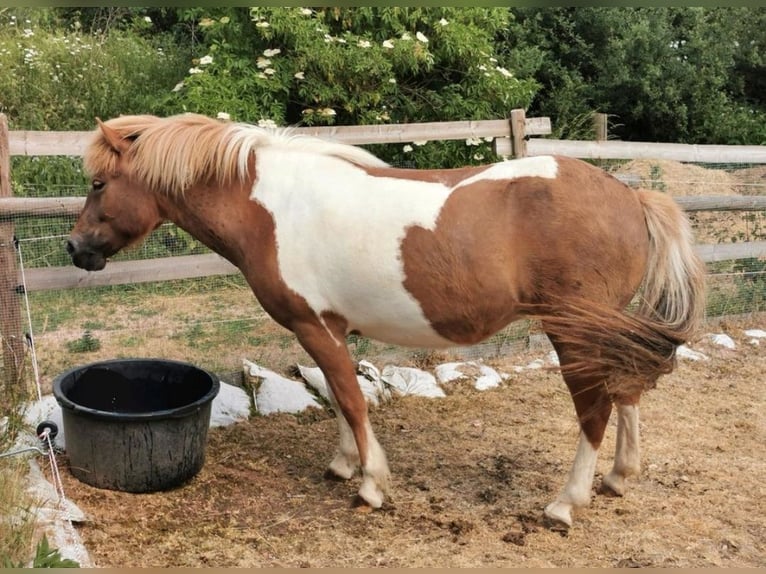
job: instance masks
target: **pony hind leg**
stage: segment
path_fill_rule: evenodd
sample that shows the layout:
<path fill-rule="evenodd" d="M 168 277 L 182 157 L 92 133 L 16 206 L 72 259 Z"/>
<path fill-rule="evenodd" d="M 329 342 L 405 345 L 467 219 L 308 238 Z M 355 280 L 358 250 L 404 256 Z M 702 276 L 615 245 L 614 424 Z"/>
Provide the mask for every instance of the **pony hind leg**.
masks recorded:
<path fill-rule="evenodd" d="M 325 477 L 331 479 L 338 479 L 347 480 L 353 477 L 356 472 L 361 466 L 361 462 L 353 432 L 344 415 L 329 385 L 328 386 L 329 396 L 332 408 L 336 415 L 340 441 L 339 448 L 335 456 L 328 466 Z"/>
<path fill-rule="evenodd" d="M 579 441 L 571 471 L 565 484 L 554 501 L 546 506 L 544 513 L 547 518 L 568 527 L 572 525 L 572 513 L 575 508 L 587 506 L 590 502 L 598 453 L 612 409 L 612 403 L 603 377 L 590 376 L 567 368 L 574 360 L 567 345 L 558 342 L 548 334 L 558 354 L 564 378 L 573 400 L 580 427 Z"/>
<path fill-rule="evenodd" d="M 352 477 L 357 467 L 361 467 L 362 483 L 358 492 L 358 502 L 380 509 L 390 488 L 390 473 L 385 453 L 376 438 L 368 417 L 367 405 L 358 383 L 354 366 L 341 333 L 331 333 L 325 325 L 311 322 L 292 328 L 300 343 L 316 362 L 324 374 L 330 390 L 331 401 L 338 417 L 340 444 L 338 452 L 329 465 L 327 472 L 337 477 L 345 479 Z"/>
<path fill-rule="evenodd" d="M 639 474 L 640 470 L 639 401 L 639 394 L 629 399 L 617 399 L 617 431 L 614 464 L 612 470 L 602 478 L 601 492 L 621 496 L 625 493 L 625 484 L 626 478 Z"/>

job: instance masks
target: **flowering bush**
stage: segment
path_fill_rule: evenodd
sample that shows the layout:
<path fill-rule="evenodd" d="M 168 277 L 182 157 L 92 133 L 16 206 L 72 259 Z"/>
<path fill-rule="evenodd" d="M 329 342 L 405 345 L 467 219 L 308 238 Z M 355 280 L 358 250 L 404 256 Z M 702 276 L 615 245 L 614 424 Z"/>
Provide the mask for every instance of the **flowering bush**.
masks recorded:
<path fill-rule="evenodd" d="M 498 118 L 507 116 L 512 108 L 528 106 L 537 90 L 535 81 L 516 77 L 494 40 L 497 33 L 508 25 L 509 13 L 506 9 L 464 8 L 281 8 L 260 7 L 247 9 L 231 8 L 188 9 L 184 17 L 196 27 L 201 42 L 199 54 L 192 61 L 185 78 L 174 86 L 168 109 L 201 113 L 253 123 L 267 121 L 279 125 L 375 124 Z M 373 151 L 390 161 L 421 166 L 456 165 L 486 161 L 491 156 L 488 141 L 477 145 L 420 143 L 394 149 L 390 146 L 377 146 Z"/>
<path fill-rule="evenodd" d="M 93 128 L 95 116 L 106 118 L 129 113 L 143 113 L 158 109 L 157 92 L 181 72 L 183 61 L 172 46 L 162 47 L 130 32 L 116 31 L 103 35 L 86 34 L 76 23 L 69 31 L 53 31 L 39 28 L 35 21 L 11 11 L 0 13 L 0 111 L 7 115 L 11 129 L 44 130 L 77 130 Z M 145 27 L 152 24 L 141 18 L 138 25 Z"/>

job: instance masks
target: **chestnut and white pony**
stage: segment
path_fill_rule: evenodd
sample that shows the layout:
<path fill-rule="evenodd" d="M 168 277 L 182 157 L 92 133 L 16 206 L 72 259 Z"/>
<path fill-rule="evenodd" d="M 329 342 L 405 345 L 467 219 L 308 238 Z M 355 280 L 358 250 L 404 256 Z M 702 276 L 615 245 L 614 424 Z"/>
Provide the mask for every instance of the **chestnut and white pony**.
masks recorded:
<path fill-rule="evenodd" d="M 383 449 L 375 438 L 345 339 L 351 332 L 398 345 L 437 347 L 478 343 L 520 317 L 539 317 L 559 356 L 563 377 L 572 395 L 581 431 L 572 471 L 560 494 L 544 509 L 547 517 L 571 526 L 573 508 L 589 503 L 597 454 L 614 402 L 618 418 L 616 451 L 613 469 L 603 477 L 603 486 L 620 495 L 625 491 L 625 478 L 639 471 L 638 403 L 642 392 L 674 367 L 675 349 L 695 330 L 703 305 L 703 266 L 693 252 L 689 223 L 671 198 L 658 192 L 633 190 L 601 170 L 579 160 L 545 155 L 483 166 L 446 170 L 394 169 L 361 148 L 189 114 L 171 117 L 126 116 L 100 122 L 83 160 L 93 186 L 66 246 L 76 266 L 89 270 L 102 270 L 110 256 L 143 238 L 164 221 L 170 220 L 240 268 L 261 306 L 280 324 L 291 331 L 327 377 L 339 426 L 340 446 L 328 469 L 335 476 L 348 480 L 361 468 L 362 478 L 357 500 L 377 509 L 389 488 L 389 469 Z M 636 312 L 622 311 L 639 294 Z"/>

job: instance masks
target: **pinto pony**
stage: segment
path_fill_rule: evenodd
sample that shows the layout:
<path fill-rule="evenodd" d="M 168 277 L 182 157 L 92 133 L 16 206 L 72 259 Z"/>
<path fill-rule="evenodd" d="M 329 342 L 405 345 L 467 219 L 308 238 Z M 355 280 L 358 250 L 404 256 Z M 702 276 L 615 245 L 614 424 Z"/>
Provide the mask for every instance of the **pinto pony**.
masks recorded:
<path fill-rule="evenodd" d="M 557 351 L 564 379 L 571 393 L 581 430 L 572 471 L 559 494 L 545 509 L 546 517 L 571 526 L 573 509 L 589 502 L 599 447 L 614 403 L 618 417 L 615 465 L 603 478 L 603 487 L 619 495 L 625 491 L 625 478 L 639 471 L 638 404 L 642 392 L 675 366 L 675 348 L 691 336 L 703 310 L 703 266 L 693 252 L 690 225 L 672 199 L 658 192 L 633 190 L 602 170 L 574 158 L 543 156 L 450 170 L 394 169 L 361 148 L 189 114 L 165 118 L 143 115 L 100 121 L 83 160 L 93 186 L 66 245 L 75 265 L 88 270 L 102 270 L 110 256 L 145 237 L 165 220 L 173 222 L 239 268 L 262 307 L 274 320 L 292 332 L 326 376 L 339 426 L 340 446 L 327 471 L 346 480 L 362 469 L 357 501 L 378 509 L 389 489 L 389 469 L 384 451 L 375 438 L 345 339 L 351 332 L 398 345 L 434 348 L 478 343 L 521 317 L 537 317 Z M 637 300 L 635 312 L 623 310 Z"/>

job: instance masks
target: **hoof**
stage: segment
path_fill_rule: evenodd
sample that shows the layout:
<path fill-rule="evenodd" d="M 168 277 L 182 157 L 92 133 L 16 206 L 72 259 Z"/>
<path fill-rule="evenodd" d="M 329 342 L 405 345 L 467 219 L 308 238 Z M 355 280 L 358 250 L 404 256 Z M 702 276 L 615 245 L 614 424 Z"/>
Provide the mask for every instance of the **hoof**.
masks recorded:
<path fill-rule="evenodd" d="M 555 501 L 547 506 L 544 511 L 547 526 L 552 530 L 560 530 L 563 528 L 568 529 L 572 526 L 571 505 L 560 501 Z"/>
<path fill-rule="evenodd" d="M 383 492 L 371 478 L 365 477 L 359 490 L 357 497 L 365 501 L 371 508 L 376 509 L 381 507 L 385 498 L 385 496 Z"/>
<path fill-rule="evenodd" d="M 599 489 L 599 493 L 607 496 L 622 497 L 625 492 L 625 481 L 624 477 L 617 475 L 610 474 L 604 475 Z"/>
<path fill-rule="evenodd" d="M 370 513 L 375 509 L 363 498 L 358 494 L 352 499 L 351 507 L 356 511 L 363 514 Z"/>
<path fill-rule="evenodd" d="M 330 468 L 327 468 L 322 476 L 325 480 L 337 482 L 343 482 L 347 481 L 350 477 L 346 477 L 338 475 L 337 473 Z"/>
<path fill-rule="evenodd" d="M 356 472 L 358 466 L 349 462 L 346 458 L 338 454 L 328 466 L 325 472 L 325 478 L 331 478 L 337 480 L 348 480 L 352 478 Z"/>

